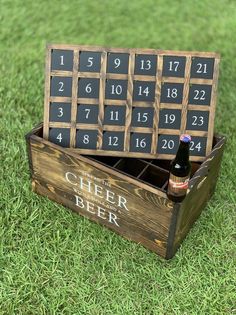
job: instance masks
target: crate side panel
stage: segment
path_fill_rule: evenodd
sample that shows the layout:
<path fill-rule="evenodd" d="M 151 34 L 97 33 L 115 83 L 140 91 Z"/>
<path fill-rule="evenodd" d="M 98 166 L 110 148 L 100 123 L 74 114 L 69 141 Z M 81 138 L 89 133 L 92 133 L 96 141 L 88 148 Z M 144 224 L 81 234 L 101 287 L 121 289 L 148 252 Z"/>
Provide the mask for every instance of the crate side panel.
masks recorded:
<path fill-rule="evenodd" d="M 195 174 L 190 183 L 192 188 L 189 193 L 184 200 L 179 209 L 177 216 L 178 216 L 177 220 L 175 238 L 173 245 L 172 252 L 172 257 L 182 241 L 186 236 L 188 232 L 194 223 L 200 215 L 206 204 L 211 197 L 214 192 L 219 172 L 224 149 L 225 143 L 225 138 L 223 137 L 217 144 L 214 148 L 211 153 Z"/>
<path fill-rule="evenodd" d="M 140 187 L 126 181 L 118 176 L 109 173 L 109 167 L 106 172 L 89 164 L 89 159 L 87 163 L 77 158 L 42 141 L 37 141 L 31 138 L 31 150 L 34 169 L 33 170 L 34 185 L 35 191 L 63 204 L 96 222 L 100 223 L 117 232 L 125 237 L 140 243 L 165 257 L 167 240 L 172 213 L 172 203 L 166 199 L 142 188 L 140 182 Z"/>

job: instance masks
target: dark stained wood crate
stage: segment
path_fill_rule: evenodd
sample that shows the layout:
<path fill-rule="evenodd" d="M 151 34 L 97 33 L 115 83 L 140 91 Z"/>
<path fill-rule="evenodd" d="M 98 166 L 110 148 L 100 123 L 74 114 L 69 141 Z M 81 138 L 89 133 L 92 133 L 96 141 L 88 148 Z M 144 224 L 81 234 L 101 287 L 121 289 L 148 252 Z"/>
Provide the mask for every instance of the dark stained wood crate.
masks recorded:
<path fill-rule="evenodd" d="M 192 162 L 192 173 L 188 194 L 182 203 L 174 203 L 167 198 L 166 193 L 169 165 L 169 161 L 159 160 L 149 160 L 129 158 L 90 156 L 81 155 L 43 139 L 43 128 L 41 123 L 26 135 L 32 184 L 33 191 L 49 198 L 100 224 L 105 226 L 129 239 L 141 244 L 152 251 L 167 259 L 173 256 L 190 229 L 211 197 L 215 189 L 225 143 L 225 136 L 214 136 L 213 147 L 211 152 L 202 163 Z"/>

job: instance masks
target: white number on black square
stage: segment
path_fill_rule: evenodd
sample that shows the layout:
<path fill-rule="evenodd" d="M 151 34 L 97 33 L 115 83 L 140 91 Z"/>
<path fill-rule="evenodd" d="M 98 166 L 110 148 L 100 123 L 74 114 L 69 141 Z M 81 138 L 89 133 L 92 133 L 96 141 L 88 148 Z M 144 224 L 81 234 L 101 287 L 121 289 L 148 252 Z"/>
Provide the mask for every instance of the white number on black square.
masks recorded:
<path fill-rule="evenodd" d="M 49 141 L 50 141 L 63 147 L 69 147 L 70 145 L 70 129 L 68 128 L 50 128 L 49 131 Z"/>
<path fill-rule="evenodd" d="M 117 132 L 109 131 L 105 131 L 103 134 L 103 144 L 102 149 L 104 150 L 119 151 L 123 151 L 124 149 L 124 132 Z"/>
<path fill-rule="evenodd" d="M 208 129 L 209 116 L 209 112 L 207 111 L 201 111 L 193 110 L 189 110 L 187 113 L 187 124 L 186 129 L 189 130 L 196 130 L 207 131 Z"/>
<path fill-rule="evenodd" d="M 112 79 L 110 80 L 106 80 L 105 94 L 105 98 L 108 99 L 122 100 L 126 100 L 127 98 L 127 85 L 128 81 L 126 80 L 116 80 Z"/>
<path fill-rule="evenodd" d="M 103 124 L 106 125 L 118 125 L 122 126 L 125 125 L 126 111 L 126 107 L 124 106 L 107 105 L 105 106 L 104 119 Z"/>
<path fill-rule="evenodd" d="M 211 96 L 212 86 L 210 85 L 204 85 L 196 84 L 192 84 L 190 87 L 189 94 L 189 98 L 188 102 L 189 104 L 200 105 L 210 105 L 211 100 Z"/>
<path fill-rule="evenodd" d="M 69 103 L 61 103 L 53 102 L 55 103 L 50 103 L 50 110 L 49 117 L 49 121 L 54 122 L 70 122 L 71 120 L 71 104 Z"/>
<path fill-rule="evenodd" d="M 101 53 L 99 52 L 80 52 L 79 63 L 79 71 L 82 72 L 100 72 L 101 64 Z"/>
<path fill-rule="evenodd" d="M 128 72 L 129 58 L 129 54 L 121 53 L 108 53 L 107 60 L 107 73 L 112 73 L 127 74 Z"/>
<path fill-rule="evenodd" d="M 191 78 L 196 78 L 213 79 L 214 66 L 214 62 L 215 62 L 214 58 L 206 58 L 198 57 L 194 57 L 192 58 L 191 73 Z"/>
<path fill-rule="evenodd" d="M 163 154 L 176 154 L 178 149 L 179 143 L 179 136 L 177 135 L 160 135 L 158 138 L 158 145 L 157 152 Z"/>
<path fill-rule="evenodd" d="M 163 71 L 162 76 L 173 77 L 184 77 L 185 73 L 185 71 L 186 57 L 170 56 L 164 56 L 163 59 Z"/>
<path fill-rule="evenodd" d="M 92 149 L 96 149 L 97 147 L 98 130 L 77 130 L 76 135 L 76 146 L 77 148 Z"/>
<path fill-rule="evenodd" d="M 78 81 L 78 97 L 81 98 L 93 98 L 98 99 L 99 97 L 99 89 L 100 83 L 99 79 L 91 78 L 80 78 Z"/>
<path fill-rule="evenodd" d="M 152 134 L 144 133 L 131 133 L 130 142 L 130 151 L 133 152 L 139 152 L 150 153 L 151 149 L 152 138 Z"/>
<path fill-rule="evenodd" d="M 147 75 L 154 76 L 156 75 L 157 63 L 157 56 L 155 55 L 138 55 L 138 53 L 135 57 L 135 65 L 134 74 L 137 75 Z"/>
<path fill-rule="evenodd" d="M 70 77 L 59 77 L 55 76 L 51 78 L 51 84 L 50 95 L 52 96 L 71 97 L 72 93 L 72 78 Z"/>
<path fill-rule="evenodd" d="M 190 143 L 190 155 L 197 156 L 205 156 L 206 152 L 207 137 L 199 137 L 195 136 L 197 137 L 191 137 L 192 139 Z"/>
<path fill-rule="evenodd" d="M 76 121 L 77 123 L 92 124 L 97 124 L 98 122 L 98 111 L 99 113 L 98 105 L 92 105 L 82 104 L 78 104 L 77 107 L 77 116 Z"/>
<path fill-rule="evenodd" d="M 181 83 L 163 83 L 161 89 L 161 103 L 171 103 L 182 104 L 183 94 L 183 84 Z"/>
<path fill-rule="evenodd" d="M 141 101 L 154 102 L 155 98 L 155 82 L 139 81 L 134 81 L 133 96 L 133 100 L 136 101 Z"/>
<path fill-rule="evenodd" d="M 68 71 L 72 71 L 73 69 L 73 58 L 74 56 L 73 51 L 69 50 L 61 50 L 53 49 L 51 55 L 51 70 L 57 70 Z"/>
<path fill-rule="evenodd" d="M 166 129 L 179 129 L 181 125 L 181 110 L 175 109 L 160 109 L 159 116 L 159 128 Z"/>
<path fill-rule="evenodd" d="M 153 127 L 153 121 L 154 109 L 152 108 L 134 107 L 132 110 L 132 120 L 131 125 L 135 127 Z"/>

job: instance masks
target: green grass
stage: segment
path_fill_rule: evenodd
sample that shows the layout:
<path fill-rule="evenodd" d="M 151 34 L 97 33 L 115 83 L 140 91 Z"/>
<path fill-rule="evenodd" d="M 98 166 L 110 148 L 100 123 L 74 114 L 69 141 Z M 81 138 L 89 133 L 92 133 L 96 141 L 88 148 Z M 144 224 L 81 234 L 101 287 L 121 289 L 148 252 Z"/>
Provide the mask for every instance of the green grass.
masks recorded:
<path fill-rule="evenodd" d="M 122 0 L 84 1 L 72 0 L 56 1 L 2 0 L 1 7 L 0 57 L 1 61 L 0 148 L 1 152 L 0 195 L 1 218 L 0 267 L 1 272 L 0 291 L 0 314 L 83 314 L 88 315 L 109 314 L 113 315 L 196 314 L 236 314 L 235 231 L 236 179 L 236 93 L 235 89 L 236 75 L 236 43 L 235 39 L 236 23 L 236 2 L 232 0 L 173 1 L 167 0 L 154 1 L 148 0 L 126 1 Z M 46 42 L 102 45 L 124 47 L 139 47 L 186 50 L 219 51 L 222 57 L 220 76 L 218 104 L 216 112 L 215 127 L 217 132 L 227 135 L 228 141 L 216 192 L 173 260 L 167 262 L 137 244 L 130 242 L 50 201 L 31 192 L 24 136 L 36 123 L 42 121 L 43 112 L 44 59 Z"/>

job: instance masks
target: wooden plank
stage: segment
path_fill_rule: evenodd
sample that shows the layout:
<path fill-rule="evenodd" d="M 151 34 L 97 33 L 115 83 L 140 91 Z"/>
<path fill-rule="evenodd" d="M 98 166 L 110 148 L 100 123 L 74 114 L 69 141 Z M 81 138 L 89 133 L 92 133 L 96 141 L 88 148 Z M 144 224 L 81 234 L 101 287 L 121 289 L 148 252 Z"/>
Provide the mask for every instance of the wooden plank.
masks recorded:
<path fill-rule="evenodd" d="M 172 218 L 172 220 L 176 220 L 175 234 L 174 241 L 171 248 L 168 249 L 168 258 L 172 258 L 175 253 L 191 228 L 194 223 L 200 215 L 206 204 L 211 197 L 214 192 L 219 172 L 224 148 L 225 144 L 225 139 L 223 136 L 220 141 L 216 145 L 212 151 L 207 158 L 196 172 L 193 177 L 190 181 L 190 190 L 183 202 L 179 206 L 176 211 L 177 211 L 177 218 Z"/>
<path fill-rule="evenodd" d="M 72 82 L 72 93 L 71 112 L 71 124 L 70 143 L 70 147 L 74 148 L 76 145 L 76 123 L 77 107 L 77 103 L 78 83 L 78 77 L 79 57 L 79 50 L 77 49 L 75 50 L 74 51 L 73 69 Z"/>

